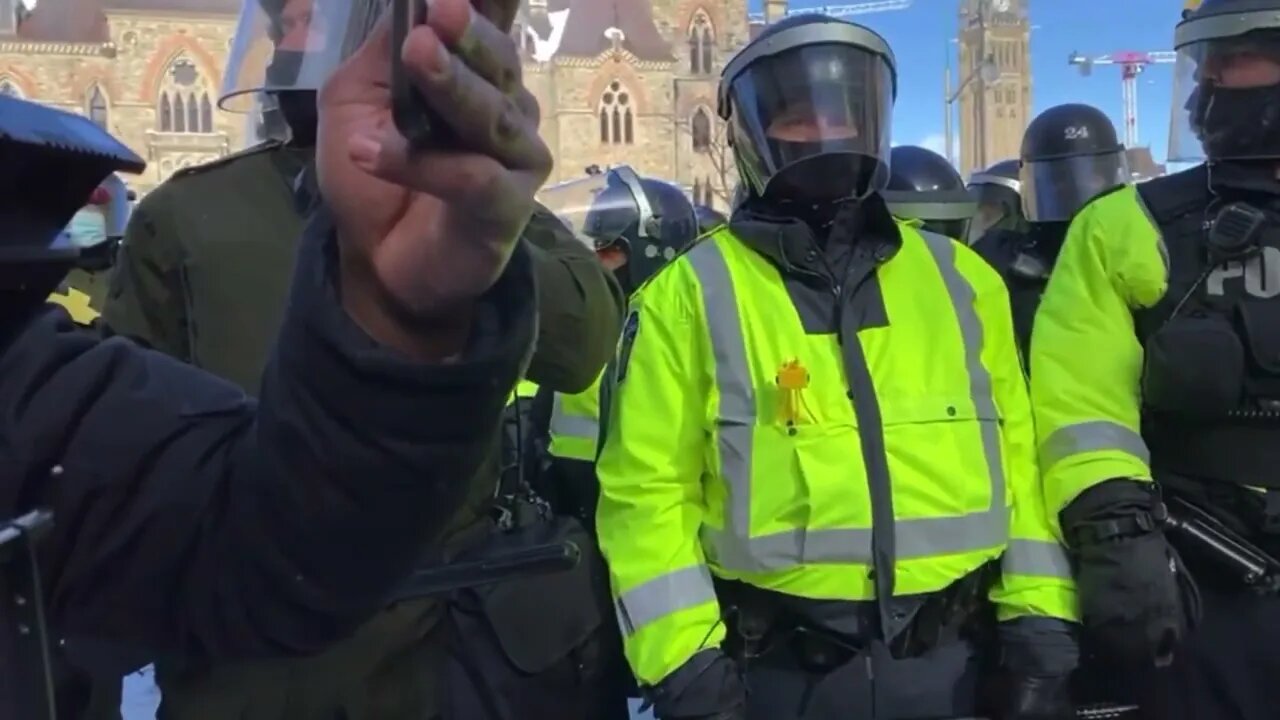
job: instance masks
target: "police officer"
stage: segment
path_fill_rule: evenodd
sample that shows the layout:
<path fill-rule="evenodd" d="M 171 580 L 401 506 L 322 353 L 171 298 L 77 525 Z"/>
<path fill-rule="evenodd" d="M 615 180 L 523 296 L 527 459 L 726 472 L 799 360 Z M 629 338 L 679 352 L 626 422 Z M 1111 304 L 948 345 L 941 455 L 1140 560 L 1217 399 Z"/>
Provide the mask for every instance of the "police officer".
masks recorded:
<path fill-rule="evenodd" d="M 1021 190 L 1022 216 L 1028 221 L 1024 231 L 995 226 L 971 246 L 1000 272 L 1009 288 L 1019 346 L 1025 358 L 1029 347 L 1034 317 L 1072 218 L 1092 198 L 1124 186 L 1130 179 L 1125 150 L 1117 137 L 1114 126 L 1103 112 L 1089 105 L 1065 104 L 1046 109 L 1032 121 L 1024 134 L 1020 155 L 1019 184 Z"/>
<path fill-rule="evenodd" d="M 896 85 L 895 59 L 883 38 L 862 26 L 821 15 L 801 15 L 771 25 L 725 66 L 718 107 L 733 131 L 735 159 L 749 196 L 729 224 L 675 259 L 634 296 L 620 351 L 610 422 L 597 468 L 602 489 L 596 523 L 611 574 L 628 660 L 660 718 L 790 718 L 811 717 L 945 718 L 977 716 L 978 628 L 985 627 L 987 595 L 998 608 L 1002 649 L 1019 695 L 1004 717 L 1059 717 L 1066 707 L 1065 679 L 1075 665 L 1074 592 L 1062 554 L 1039 510 L 1031 418 L 1003 286 L 992 269 L 959 243 L 893 219 L 879 194 L 889 179 L 890 121 Z"/>
<path fill-rule="evenodd" d="M 281 166 L 282 156 L 305 162 L 314 151 L 316 90 L 332 75 L 350 36 L 358 37 L 386 3 L 376 0 L 248 0 L 244 5 L 224 87 L 223 106 L 248 109 L 250 96 L 274 97 L 290 130 L 290 143 L 268 142 L 253 152 L 182 174 L 148 197 L 142 209 L 165 219 L 164 225 L 135 221 L 140 236 L 133 237 L 105 318 L 110 328 L 249 388 L 256 388 L 268 361 L 276 318 L 284 311 L 295 244 L 287 239 L 302 225 L 307 195 L 314 193 L 315 174 L 296 165 Z M 165 720 L 191 720 L 271 713 L 283 703 L 299 702 L 321 715 L 375 716 L 382 719 L 431 717 L 445 694 L 421 678 L 432 673 L 446 647 L 440 602 L 435 598 L 396 604 L 352 636 L 316 658 L 267 660 L 214 666 L 200 658 L 167 658 L 156 666 Z M 539 286 L 539 338 L 525 378 L 553 389 L 577 392 L 592 384 L 613 352 L 623 313 L 621 292 L 593 256 L 552 215 L 537 209 L 524 230 Z M 523 674 L 531 682 L 552 677 L 551 693 L 561 702 L 576 700 L 595 668 L 565 670 L 584 619 L 539 611 L 528 598 L 491 602 L 485 611 L 526 620 L 523 626 L 502 625 L 494 631 L 504 639 L 537 623 L 551 640 L 535 648 L 540 672 Z M 500 461 L 497 451 L 481 474 L 489 481 L 472 484 L 467 504 L 445 529 L 451 554 L 487 547 Z M 508 687 L 508 695 L 534 713 L 540 708 Z M 561 705 L 552 714 L 569 720 L 574 714 Z M 541 593 L 550 602 L 561 593 Z M 263 52 L 269 59 L 263 80 Z"/>
<path fill-rule="evenodd" d="M 889 182 L 882 194 L 891 213 L 896 217 L 920 222 L 924 230 L 962 241 L 966 239 L 968 226 L 978 207 L 966 188 L 963 177 L 946 158 L 926 148 L 915 146 L 896 146 L 891 150 L 890 163 L 891 173 Z"/>
<path fill-rule="evenodd" d="M 700 235 L 697 209 L 676 185 L 639 175 L 629 166 L 615 166 L 607 172 L 546 189 L 538 198 L 593 245 L 602 265 L 613 273 L 628 294 L 633 293 Z M 552 462 L 539 481 L 540 491 L 554 506 L 594 527 L 598 488 L 594 467 L 599 437 L 601 374 L 591 389 L 581 393 L 555 393 L 547 427 L 548 449 Z"/>
<path fill-rule="evenodd" d="M 80 251 L 76 265 L 49 300 L 65 307 L 77 324 L 87 328 L 97 324 L 100 308 L 105 295 L 106 273 L 114 263 L 131 210 L 130 192 L 122 178 L 113 174 L 107 177 L 91 197 L 91 205 L 80 210 L 68 229 L 71 241 Z M 91 231 L 84 229 L 85 224 L 95 226 Z M 81 217 L 90 218 L 86 223 Z"/>
<path fill-rule="evenodd" d="M 1119 660 L 1150 718 L 1272 719 L 1280 699 L 1280 598 L 1258 596 L 1244 588 L 1247 577 L 1163 526 L 1160 518 L 1190 501 L 1246 540 L 1275 555 L 1280 425 L 1276 424 L 1280 374 L 1272 360 L 1280 319 L 1273 278 L 1280 264 L 1280 3 L 1275 0 L 1206 0 L 1179 22 L 1174 38 L 1179 58 L 1175 125 L 1170 156 L 1184 160 L 1201 151 L 1206 161 L 1190 170 L 1114 191 L 1091 202 L 1075 218 L 1040 307 L 1031 354 L 1031 378 L 1048 510 L 1058 518 L 1075 558 L 1083 618 L 1103 656 Z M 1198 600 L 1173 548 L 1178 548 L 1201 592 Z M 1198 602 L 1203 605 L 1203 626 L 1193 628 Z"/>
<path fill-rule="evenodd" d="M 399 136 L 361 137 L 366 119 L 390 128 L 392 105 L 379 89 L 390 72 L 389 32 L 383 31 L 357 51 L 331 81 L 319 112 L 325 120 L 318 147 L 325 207 L 300 242 L 295 282 L 258 405 L 234 386 L 122 340 L 100 341 L 76 329 L 61 309 L 40 307 L 69 261 L 66 250 L 32 228 L 59 229 L 108 170 L 144 168 L 142 161 L 83 118 L 10 98 L 0 98 L 0 163 L 37 157 L 3 201 L 5 259 L 32 266 L 7 265 L 0 395 L 5 407 L 0 433 L 8 450 L 0 490 L 6 572 L 29 556 L 9 551 L 28 525 L 8 522 L 46 507 L 56 520 L 37 544 L 56 662 L 97 673 L 124 672 L 162 653 L 214 658 L 313 653 L 345 634 L 375 608 L 457 510 L 492 446 L 504 397 L 526 363 L 534 332 L 534 283 L 528 251 L 517 242 L 552 162 L 532 117 L 505 114 L 511 104 L 492 84 L 512 72 L 451 52 L 450 63 L 475 62 L 473 72 L 440 74 L 433 52 L 406 52 L 405 66 L 427 101 L 472 150 L 407 154 Z M 36 718 L 38 709 L 10 704 L 15 691 L 35 690 L 40 653 L 17 658 L 12 651 L 29 646 L 34 590 L 15 569 L 0 594 L 0 717 Z M 429 27 L 413 32 L 409 47 L 466 34 L 467 2 L 437 0 Z M 512 130 L 501 147 L 470 131 L 475 122 L 491 128 L 501 115 Z M 486 167 L 475 175 L 441 171 L 447 162 Z M 499 184 L 507 190 L 499 204 L 489 190 Z M 470 97 L 465 109 L 443 98 Z M 374 144 L 376 158 L 361 151 L 363 141 Z M 506 37 L 491 26 L 484 37 Z"/>
<path fill-rule="evenodd" d="M 1022 210 L 1020 172 L 1020 162 L 1016 158 L 997 162 L 983 171 L 973 173 L 970 177 L 968 187 L 978 205 L 976 214 L 969 226 L 969 233 L 965 243 L 972 245 L 993 228 L 1022 232 L 1026 229 Z"/>
<path fill-rule="evenodd" d="M 309 30 L 314 0 L 255 0 L 246 4 L 228 62 L 220 108 L 246 114 L 255 108 L 256 97 L 277 110 L 286 123 L 248 149 L 206 164 L 179 171 L 141 200 L 130 223 L 103 311 L 103 323 L 110 332 L 128 336 L 169 355 L 201 366 L 254 393 L 260 380 L 268 347 L 282 316 L 292 262 L 303 221 L 295 196 L 295 183 L 315 153 L 317 62 L 307 62 L 307 43 L 326 36 Z"/>

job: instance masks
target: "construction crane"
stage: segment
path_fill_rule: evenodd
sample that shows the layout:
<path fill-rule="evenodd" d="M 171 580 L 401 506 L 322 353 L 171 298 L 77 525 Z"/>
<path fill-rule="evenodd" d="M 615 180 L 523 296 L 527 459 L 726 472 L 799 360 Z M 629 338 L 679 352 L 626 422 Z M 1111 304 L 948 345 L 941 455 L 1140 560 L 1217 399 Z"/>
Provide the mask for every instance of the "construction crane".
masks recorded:
<path fill-rule="evenodd" d="M 1138 147 L 1138 87 L 1137 78 L 1150 65 L 1175 63 L 1177 56 L 1176 52 L 1166 51 L 1149 52 L 1133 51 L 1121 51 L 1095 57 L 1087 57 L 1074 52 L 1069 55 L 1068 64 L 1079 66 L 1081 74 L 1087 77 L 1091 74 L 1093 67 L 1099 65 L 1112 65 L 1120 67 L 1122 75 L 1124 142 L 1127 147 Z"/>
<path fill-rule="evenodd" d="M 817 13 L 839 18 L 872 13 L 902 10 L 910 8 L 914 0 L 872 0 L 864 2 L 849 4 L 813 6 L 813 7 L 791 9 L 786 12 L 786 16 L 791 16 Z M 766 23 L 766 17 L 764 13 L 754 13 L 749 15 L 750 23 Z"/>

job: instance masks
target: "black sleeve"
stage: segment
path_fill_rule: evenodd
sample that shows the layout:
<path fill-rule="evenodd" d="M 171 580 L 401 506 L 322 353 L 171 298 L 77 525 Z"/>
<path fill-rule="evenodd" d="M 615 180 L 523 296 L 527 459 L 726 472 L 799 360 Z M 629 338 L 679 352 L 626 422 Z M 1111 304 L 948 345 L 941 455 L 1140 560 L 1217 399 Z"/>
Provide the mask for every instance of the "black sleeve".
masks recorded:
<path fill-rule="evenodd" d="M 41 544 L 52 630 L 79 666 L 102 666 L 89 656 L 105 644 L 130 646 L 149 658 L 168 651 L 203 659 L 314 652 L 348 632 L 379 607 L 389 588 L 405 575 L 462 501 L 481 464 L 494 450 L 501 410 L 528 359 L 534 329 L 532 272 L 527 251 L 519 249 L 501 280 L 481 302 L 469 349 L 456 363 L 417 365 L 374 343 L 342 311 L 335 282 L 336 250 L 329 221 L 319 217 L 304 234 L 286 317 L 256 405 L 232 385 L 120 338 L 99 341 L 77 330 L 62 311 L 50 310 L 9 344 L 0 360 L 0 419 L 6 468 L 0 484 L 18 475 L 26 480 L 18 507 L 44 506 L 54 510 L 56 528 Z"/>

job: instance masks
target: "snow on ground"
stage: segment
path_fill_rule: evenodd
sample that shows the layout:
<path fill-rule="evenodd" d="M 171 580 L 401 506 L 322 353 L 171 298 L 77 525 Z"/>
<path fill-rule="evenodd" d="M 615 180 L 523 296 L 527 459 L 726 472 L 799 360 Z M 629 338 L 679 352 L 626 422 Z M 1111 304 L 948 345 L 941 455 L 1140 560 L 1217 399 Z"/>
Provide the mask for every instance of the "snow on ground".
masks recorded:
<path fill-rule="evenodd" d="M 149 666 L 136 674 L 127 677 L 125 681 L 122 711 L 124 720 L 154 720 L 156 709 L 159 703 L 159 693 L 153 682 Z M 642 714 L 635 711 L 639 703 L 635 702 L 633 706 L 632 717 L 636 720 L 653 720 L 652 714 L 647 712 Z"/>

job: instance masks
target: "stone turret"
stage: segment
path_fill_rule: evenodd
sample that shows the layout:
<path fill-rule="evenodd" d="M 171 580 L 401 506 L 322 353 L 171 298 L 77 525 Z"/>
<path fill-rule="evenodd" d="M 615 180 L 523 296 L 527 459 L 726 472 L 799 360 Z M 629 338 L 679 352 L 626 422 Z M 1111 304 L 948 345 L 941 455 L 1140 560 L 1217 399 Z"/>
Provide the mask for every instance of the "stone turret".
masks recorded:
<path fill-rule="evenodd" d="M 781 20 L 785 17 L 788 10 L 788 0 L 765 0 L 764 6 L 765 24 L 772 24 Z"/>

